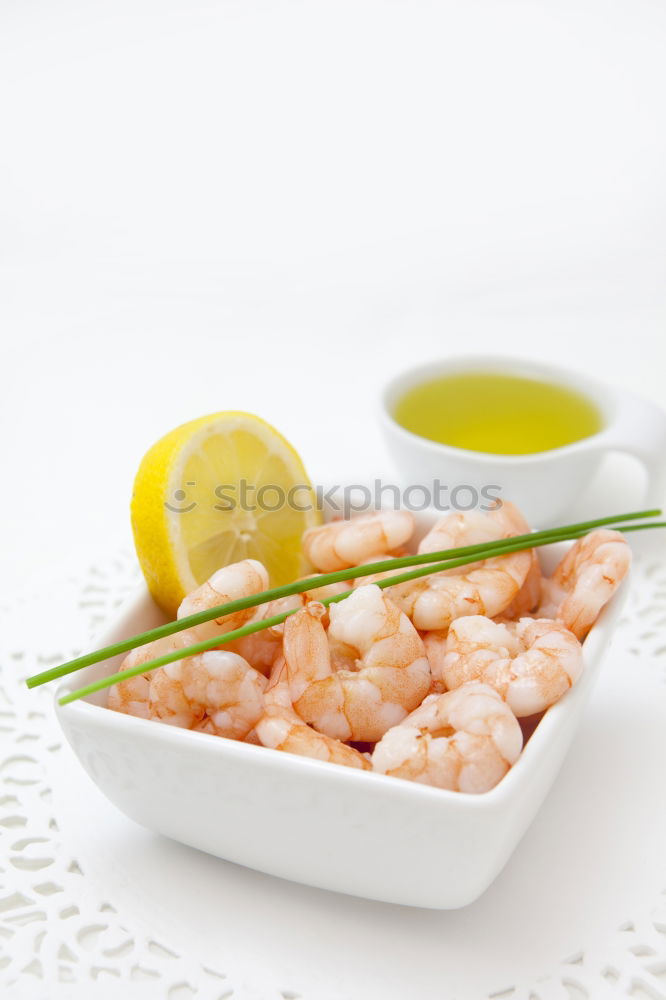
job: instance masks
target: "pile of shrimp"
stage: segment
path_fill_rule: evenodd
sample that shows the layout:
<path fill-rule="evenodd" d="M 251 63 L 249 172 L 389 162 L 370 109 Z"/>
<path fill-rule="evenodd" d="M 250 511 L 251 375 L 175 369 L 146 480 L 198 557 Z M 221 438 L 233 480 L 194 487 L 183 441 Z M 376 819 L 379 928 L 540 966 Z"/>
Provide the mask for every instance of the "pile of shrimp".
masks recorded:
<path fill-rule="evenodd" d="M 350 596 L 327 607 L 321 601 L 351 588 L 349 582 L 312 590 L 217 619 L 135 649 L 122 661 L 121 670 L 285 611 L 294 611 L 284 623 L 121 682 L 110 689 L 108 706 L 114 710 L 221 737 L 465 793 L 482 793 L 494 787 L 515 763 L 541 715 L 575 684 L 583 669 L 582 641 L 630 567 L 630 549 L 620 532 L 599 528 L 574 543 L 550 577 L 544 577 L 534 549 L 510 553 L 382 589 L 376 585 L 382 574 L 354 579 Z M 416 545 L 414 517 L 407 510 L 372 512 L 307 530 L 302 548 L 313 571 L 326 573 L 366 565 L 407 551 L 430 552 L 495 541 L 530 531 L 515 505 L 505 502 L 488 512 L 451 513 L 441 517 Z M 249 559 L 222 568 L 181 602 L 179 618 L 269 589 L 268 573 L 260 562 Z"/>

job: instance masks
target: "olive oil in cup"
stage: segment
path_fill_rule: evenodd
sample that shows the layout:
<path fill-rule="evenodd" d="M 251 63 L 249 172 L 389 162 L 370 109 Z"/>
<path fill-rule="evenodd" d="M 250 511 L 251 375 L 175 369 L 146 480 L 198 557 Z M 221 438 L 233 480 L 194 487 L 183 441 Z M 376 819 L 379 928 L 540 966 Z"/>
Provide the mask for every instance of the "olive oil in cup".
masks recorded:
<path fill-rule="evenodd" d="M 591 481 L 605 455 L 611 451 L 627 452 L 641 461 L 647 472 L 646 502 L 651 506 L 664 506 L 666 499 L 666 415 L 658 406 L 635 395 L 568 370 L 538 362 L 496 357 L 470 356 L 433 363 L 403 373 L 388 384 L 382 397 L 381 418 L 386 440 L 403 484 L 434 490 L 435 482 L 446 487 L 445 500 L 455 491 L 455 509 L 474 509 L 493 495 L 516 502 L 531 524 L 545 527 L 562 518 Z"/>
<path fill-rule="evenodd" d="M 603 417 L 595 403 L 585 395 L 567 386 L 524 376 L 480 371 L 465 373 L 440 375 L 409 388 L 397 401 L 394 412 L 395 420 L 404 428 L 427 439 L 458 448 L 495 454 L 520 455 L 544 451 L 570 444 L 597 433 L 603 428 Z"/>

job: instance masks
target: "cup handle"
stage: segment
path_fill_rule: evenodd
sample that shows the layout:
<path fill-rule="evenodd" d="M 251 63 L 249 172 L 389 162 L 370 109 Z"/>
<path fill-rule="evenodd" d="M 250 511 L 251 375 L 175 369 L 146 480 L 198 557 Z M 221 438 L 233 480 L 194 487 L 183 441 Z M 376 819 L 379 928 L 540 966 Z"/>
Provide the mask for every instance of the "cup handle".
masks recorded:
<path fill-rule="evenodd" d="M 645 502 L 649 506 L 660 507 L 666 503 L 666 412 L 654 403 L 639 396 L 624 392 L 622 396 L 621 408 L 610 431 L 607 443 L 609 448 L 629 454 L 641 461 L 647 471 L 647 481 Z"/>

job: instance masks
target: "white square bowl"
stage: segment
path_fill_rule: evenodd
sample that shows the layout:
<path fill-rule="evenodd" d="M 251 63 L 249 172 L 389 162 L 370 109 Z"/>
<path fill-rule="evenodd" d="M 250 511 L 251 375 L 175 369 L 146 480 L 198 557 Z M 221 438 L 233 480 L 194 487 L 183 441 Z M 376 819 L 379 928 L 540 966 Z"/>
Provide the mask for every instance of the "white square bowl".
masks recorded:
<path fill-rule="evenodd" d="M 477 900 L 500 872 L 529 825 L 557 775 L 589 697 L 628 590 L 626 579 L 584 641 L 584 671 L 576 686 L 546 712 L 513 768 L 492 791 L 478 795 L 452 792 L 178 728 L 107 710 L 105 692 L 55 709 L 63 731 L 86 771 L 104 794 L 128 816 L 145 827 L 229 861 L 303 884 L 387 902 L 439 909 L 459 908 Z M 165 619 L 143 586 L 96 643 L 105 646 L 162 623 Z M 59 689 L 55 698 L 118 669 L 120 656 L 70 676 Z M 559 543 L 540 550 L 543 568 L 549 573 L 571 543 Z M 418 514 L 419 534 L 423 534 L 438 516 L 435 511 Z"/>

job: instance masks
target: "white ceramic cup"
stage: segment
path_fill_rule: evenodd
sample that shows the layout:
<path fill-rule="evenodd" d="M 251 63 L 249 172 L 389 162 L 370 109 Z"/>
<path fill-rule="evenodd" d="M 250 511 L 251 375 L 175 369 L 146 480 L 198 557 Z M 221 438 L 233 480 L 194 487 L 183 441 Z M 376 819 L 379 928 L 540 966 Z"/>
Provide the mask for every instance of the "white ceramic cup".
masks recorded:
<path fill-rule="evenodd" d="M 555 523 L 570 507 L 595 474 L 603 457 L 612 450 L 628 453 L 642 462 L 647 472 L 646 505 L 660 507 L 666 498 L 666 413 L 655 404 L 625 390 L 613 387 L 571 371 L 539 362 L 496 356 L 461 356 L 430 363 L 404 372 L 387 385 L 382 396 L 381 421 L 389 449 L 404 482 L 431 488 L 435 481 L 447 485 L 449 496 L 454 488 L 461 507 L 470 503 L 476 493 L 482 506 L 485 493 L 490 493 L 516 502 L 529 522 L 544 527 Z M 567 445 L 541 452 L 521 455 L 500 455 L 463 449 L 439 443 L 408 431 L 395 420 L 394 414 L 397 403 L 406 391 L 430 379 L 440 376 L 476 372 L 522 376 L 558 384 L 581 393 L 598 406 L 604 425 L 599 432 Z"/>

